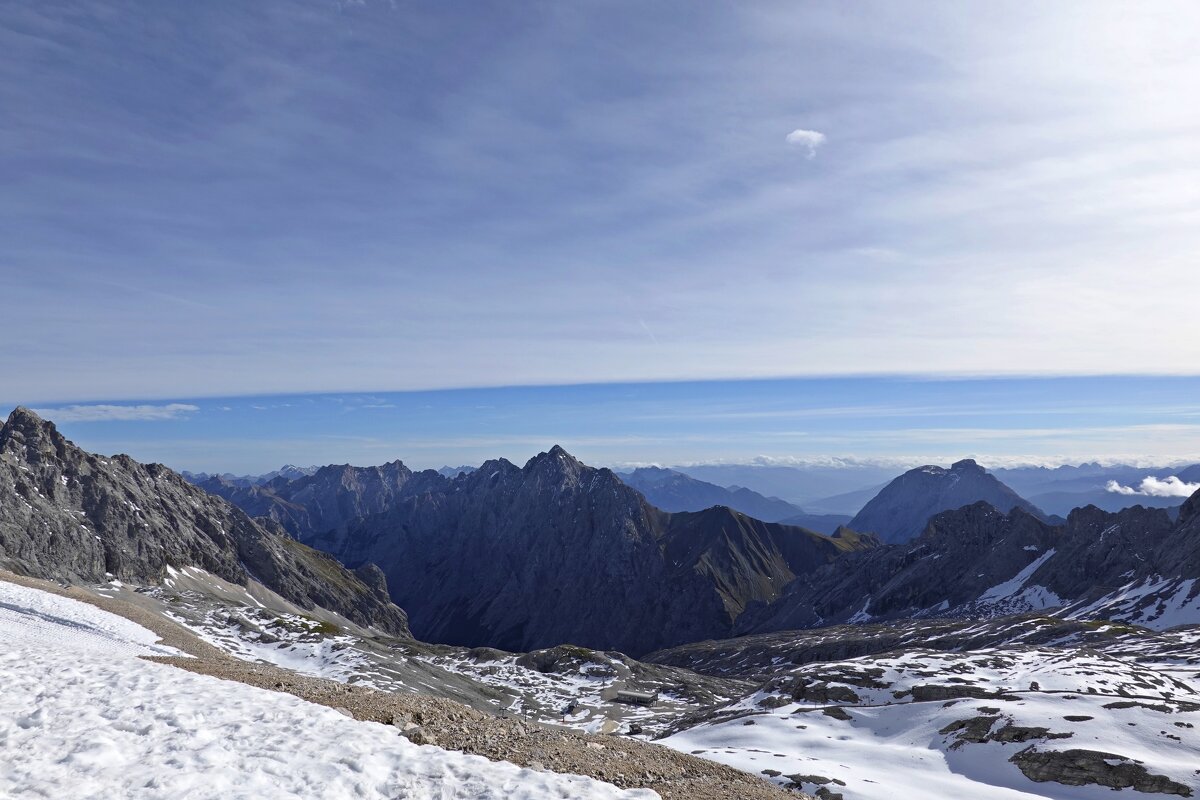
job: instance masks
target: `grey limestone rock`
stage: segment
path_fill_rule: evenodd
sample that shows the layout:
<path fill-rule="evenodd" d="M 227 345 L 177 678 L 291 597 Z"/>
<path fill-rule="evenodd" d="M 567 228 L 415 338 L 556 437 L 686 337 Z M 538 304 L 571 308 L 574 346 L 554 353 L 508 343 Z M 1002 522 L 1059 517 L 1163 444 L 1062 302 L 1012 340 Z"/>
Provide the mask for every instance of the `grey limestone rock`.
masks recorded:
<path fill-rule="evenodd" d="M 23 408 L 17 408 L 0 429 L 0 565 L 22 574 L 68 582 L 100 583 L 111 578 L 134 584 L 156 584 L 168 575 L 168 568 L 198 567 L 222 579 L 244 585 L 252 578 L 303 608 L 323 607 L 355 622 L 398 635 L 408 635 L 405 613 L 390 602 L 377 575 L 366 569 L 369 585 L 329 556 L 297 542 L 272 523 L 254 521 L 238 508 L 196 487 L 161 464 L 142 464 L 125 455 L 103 457 L 85 452 L 63 437 L 52 423 Z"/>

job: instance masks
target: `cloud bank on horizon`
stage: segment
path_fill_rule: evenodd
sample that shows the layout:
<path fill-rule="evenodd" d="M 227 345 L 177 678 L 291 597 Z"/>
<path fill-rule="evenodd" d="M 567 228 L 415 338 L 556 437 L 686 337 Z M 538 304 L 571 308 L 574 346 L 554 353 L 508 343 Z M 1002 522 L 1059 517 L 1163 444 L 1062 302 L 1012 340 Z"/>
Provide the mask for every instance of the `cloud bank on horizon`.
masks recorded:
<path fill-rule="evenodd" d="M 1121 484 L 1115 480 L 1107 481 L 1106 492 L 1129 496 L 1172 497 L 1187 498 L 1200 490 L 1200 483 L 1189 483 L 1184 481 L 1177 476 L 1172 475 L 1161 479 L 1153 476 L 1146 476 L 1137 487 L 1127 486 Z"/>
<path fill-rule="evenodd" d="M 67 11 L 55 4 L 16 0 L 0 19 L 0 103 L 8 113 L 0 164 L 0 271 L 9 336 L 0 337 L 6 394 L 36 403 L 447 387 L 845 374 L 1194 374 L 1200 361 L 1200 269 L 1200 137 L 1198 4 L 1183 2 L 944 3 L 766 4 L 483 4 L 468 14 L 446 3 L 272 1 L 154 4 L 101 0 Z"/>

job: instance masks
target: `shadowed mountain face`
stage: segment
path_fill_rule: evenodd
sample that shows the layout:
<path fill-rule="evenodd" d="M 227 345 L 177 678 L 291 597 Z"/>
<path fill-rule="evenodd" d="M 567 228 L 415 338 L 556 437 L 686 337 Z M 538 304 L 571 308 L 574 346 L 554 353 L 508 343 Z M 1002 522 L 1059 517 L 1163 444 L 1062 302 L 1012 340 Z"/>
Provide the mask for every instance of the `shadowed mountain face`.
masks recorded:
<path fill-rule="evenodd" d="M 353 574 L 331 558 L 291 539 L 278 526 L 252 520 L 243 511 L 197 488 L 160 464 L 143 465 L 124 455 L 104 458 L 84 452 L 58 433 L 54 425 L 19 407 L 0 429 L 0 565 L 22 574 L 66 581 L 100 583 L 111 577 L 130 583 L 151 584 L 162 582 L 169 568 L 198 567 L 228 581 L 244 585 L 253 578 L 302 608 L 324 607 L 362 625 L 373 625 L 392 634 L 408 634 L 405 614 L 389 601 L 381 573 L 370 567 Z"/>
<path fill-rule="evenodd" d="M 919 539 L 855 554 L 797 578 L 772 605 L 750 608 L 738 621 L 738 633 L 763 632 L 834 624 L 932 616 L 982 617 L 1059 608 L 1071 615 L 1127 621 L 1157 629 L 1200 621 L 1200 493 L 1182 506 L 1177 523 L 1165 510 L 1133 507 L 1112 514 L 1093 507 L 1074 510 L 1063 525 L 1051 526 L 1019 508 L 1005 515 L 983 502 L 935 516 Z"/>
<path fill-rule="evenodd" d="M 922 532 L 931 517 L 940 512 L 958 508 L 978 502 L 984 502 L 1003 512 L 1018 508 L 1039 517 L 1042 513 L 969 458 L 955 463 L 949 470 L 934 466 L 925 466 L 908 471 L 892 481 L 861 509 L 849 524 L 852 529 L 877 533 L 886 543 L 908 542 Z"/>
<path fill-rule="evenodd" d="M 377 563 L 387 576 L 393 599 L 408 610 L 416 635 L 432 641 L 523 650 L 569 643 L 636 654 L 672 643 L 726 635 L 749 602 L 770 602 L 793 577 L 855 550 L 875 546 L 875 539 L 845 531 L 832 538 L 794 527 L 761 522 L 725 507 L 673 514 L 659 510 L 609 470 L 590 468 L 557 447 L 532 459 L 523 469 L 501 459 L 450 479 L 432 471 L 414 474 L 395 463 L 366 483 L 388 487 L 372 496 L 384 510 L 345 520 L 365 505 L 356 488 L 364 485 L 356 468 L 326 468 L 288 485 L 269 486 L 271 497 L 250 496 L 266 513 L 283 514 L 302 540 L 334 555 L 346 564 Z M 315 519 L 336 523 L 314 533 Z"/>

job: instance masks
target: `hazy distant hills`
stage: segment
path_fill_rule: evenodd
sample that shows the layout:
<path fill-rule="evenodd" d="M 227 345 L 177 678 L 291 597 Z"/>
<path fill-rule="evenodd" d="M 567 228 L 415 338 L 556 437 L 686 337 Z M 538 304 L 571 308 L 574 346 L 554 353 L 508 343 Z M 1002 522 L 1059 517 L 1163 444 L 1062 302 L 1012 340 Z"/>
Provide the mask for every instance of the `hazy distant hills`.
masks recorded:
<path fill-rule="evenodd" d="M 760 520 L 799 526 L 822 533 L 831 534 L 850 521 L 850 515 L 832 515 L 812 514 L 797 506 L 775 497 L 766 497 L 748 488 L 735 486 L 723 487 L 697 479 L 677 470 L 655 467 L 642 467 L 631 472 L 617 473 L 625 483 L 641 492 L 652 505 L 669 512 L 698 511 L 717 506 L 725 506 Z"/>
<path fill-rule="evenodd" d="M 1043 513 L 971 459 L 963 459 L 947 469 L 932 465 L 923 466 L 906 472 L 893 480 L 862 508 L 849 524 L 852 529 L 876 533 L 887 543 L 905 542 L 915 537 L 924 530 L 930 518 L 940 512 L 982 502 L 1004 513 L 1018 508 L 1037 517 L 1043 517 Z"/>
<path fill-rule="evenodd" d="M 1107 511 L 1115 511 L 1135 505 L 1159 508 L 1177 508 L 1186 498 L 1187 494 L 1183 493 L 1171 496 L 1156 496 L 1152 494 L 1125 494 L 1109 491 L 1106 487 L 1113 481 L 1122 486 L 1138 488 L 1147 477 L 1163 480 L 1173 476 L 1188 484 L 1200 484 L 1200 465 L 1170 468 L 1146 468 L 1123 465 L 1103 466 L 1094 462 L 1072 466 L 1062 466 L 1054 468 L 1032 467 L 993 470 L 993 474 L 1047 513 L 1065 516 L 1074 508 L 1094 505 Z"/>
<path fill-rule="evenodd" d="M 1144 507 L 1166 509 L 1175 513 L 1185 498 L 1179 497 L 1161 497 L 1141 495 L 1124 495 L 1100 489 L 1084 492 L 1052 491 L 1034 495 L 1029 500 L 1046 513 L 1065 518 L 1073 509 L 1094 505 L 1104 511 L 1113 512 L 1139 505 Z"/>
<path fill-rule="evenodd" d="M 721 486 L 736 486 L 745 487 L 768 497 L 777 497 L 805 509 L 854 514 L 861 506 L 848 509 L 831 509 L 815 502 L 833 496 L 886 484 L 901 471 L 895 467 L 849 462 L 844 464 L 824 465 L 798 465 L 719 464 L 676 466 L 670 468 L 697 479 Z"/>
<path fill-rule="evenodd" d="M 1172 497 L 1145 493 L 1123 494 L 1107 490 L 1110 480 L 1124 487 L 1138 488 L 1146 477 L 1165 479 L 1174 476 L 1187 484 L 1200 484 L 1200 465 L 1181 467 L 1142 467 L 1087 463 L 1053 468 L 1032 466 L 989 469 L 995 477 L 1033 505 L 1048 514 L 1064 517 L 1073 509 L 1091 504 L 1110 512 L 1140 504 L 1147 507 L 1177 508 L 1190 492 L 1178 489 Z M 738 485 L 765 495 L 779 497 L 812 513 L 855 515 L 903 470 L 851 462 L 845 465 L 810 466 L 710 465 L 672 468 L 697 479 L 725 486 Z"/>
<path fill-rule="evenodd" d="M 466 474 L 474 471 L 477 467 L 466 465 L 462 465 L 457 467 L 444 466 L 436 470 L 442 477 L 452 478 L 456 477 L 460 474 Z"/>
<path fill-rule="evenodd" d="M 195 473 L 184 470 L 178 474 L 196 485 L 213 478 L 217 478 L 230 484 L 241 487 L 254 486 L 264 484 L 278 477 L 282 477 L 291 480 L 313 474 L 320 468 L 316 466 L 302 467 L 288 464 L 276 470 L 259 475 L 244 475 L 240 476 L 229 473 L 216 474 L 201 472 Z"/>

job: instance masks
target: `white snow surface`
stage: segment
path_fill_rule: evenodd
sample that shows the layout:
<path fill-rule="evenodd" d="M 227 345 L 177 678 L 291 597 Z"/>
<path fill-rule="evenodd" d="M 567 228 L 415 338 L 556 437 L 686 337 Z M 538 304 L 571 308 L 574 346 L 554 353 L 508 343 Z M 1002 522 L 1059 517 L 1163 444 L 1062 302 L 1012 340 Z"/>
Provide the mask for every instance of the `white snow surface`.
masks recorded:
<path fill-rule="evenodd" d="M 663 740 L 664 744 L 753 773 L 769 769 L 787 775 L 813 775 L 840 779 L 846 786 L 826 785 L 850 800 L 893 800 L 906 797 L 945 800 L 1103 800 L 1114 796 L 1114 790 L 1099 785 L 1071 786 L 1053 782 L 1033 783 L 1007 760 L 1028 744 L 992 742 L 953 748 L 954 736 L 940 733 L 950 723 L 975 716 L 990 701 L 963 701 L 946 707 L 941 703 L 844 708 L 850 719 L 845 722 L 817 711 L 797 714 L 797 705 L 715 725 L 699 726 Z M 1111 698 L 1025 692 L 1018 701 L 998 703 L 1004 718 L 996 724 L 1042 725 L 1053 731 L 1073 731 L 1073 738 L 1038 744 L 1038 748 L 1063 750 L 1076 747 L 1116 753 L 1145 762 L 1153 773 L 1164 773 L 1196 790 L 1200 783 L 1195 771 L 1200 755 L 1194 736 L 1179 742 L 1157 733 L 1180 730 L 1171 726 L 1175 716 L 1139 707 L 1113 711 L 1102 708 Z M 1088 724 L 1063 720 L 1064 715 L 1090 716 Z M 820 784 L 805 782 L 804 788 L 812 793 Z M 1129 789 L 1122 796 L 1146 797 Z M 1198 715 L 1190 714 L 1185 717 L 1195 724 Z"/>
<path fill-rule="evenodd" d="M 353 720 L 336 711 L 285 695 L 141 660 L 136 656 L 168 653 L 151 632 L 123 618 L 57 595 L 0 582 L 0 749 L 5 767 L 0 772 L 0 796 L 65 800 L 100 798 L 235 798 L 351 798 L 389 800 L 481 800 L 557 798 L 651 800 L 659 796 L 651 790 L 623 790 L 588 778 L 540 772 L 465 754 L 410 743 L 389 726 Z"/>
<path fill-rule="evenodd" d="M 1011 597 L 1023 589 L 1030 578 L 1039 568 L 1055 554 L 1056 550 L 1052 548 L 1033 561 L 1009 580 L 991 588 L 979 597 L 980 601 L 993 601 Z"/>
<path fill-rule="evenodd" d="M 136 623 L 86 603 L 35 589 L 0 581 L 0 641 L 7 650 L 45 648 L 80 655 L 106 656 L 185 655 L 176 649 L 156 644 L 157 635 Z"/>
<path fill-rule="evenodd" d="M 1128 584 L 1086 606 L 1069 610 L 1067 617 L 1084 619 L 1097 617 L 1136 624 L 1155 630 L 1167 630 L 1176 626 L 1200 624 L 1200 592 L 1196 588 L 1194 579 L 1169 578 L 1153 577 Z"/>
<path fill-rule="evenodd" d="M 781 671 L 852 690 L 860 699 L 840 706 L 838 715 L 825 714 L 826 702 L 770 702 L 772 693 L 761 689 L 724 708 L 727 715 L 690 727 L 659 743 L 787 784 L 793 775 L 838 779 L 846 785 L 802 782 L 809 793 L 823 785 L 850 800 L 892 800 L 897 797 L 987 800 L 1100 800 L 1113 796 L 1113 790 L 1099 785 L 1074 786 L 1029 781 L 1008 759 L 1031 744 L 1039 751 L 1081 749 L 1110 753 L 1142 762 L 1151 773 L 1165 775 L 1197 792 L 1200 787 L 1200 694 L 1186 681 L 1196 675 L 1194 667 L 1151 662 L 1151 654 L 1119 657 L 1081 650 L 1030 647 L 989 649 L 963 653 L 917 650 L 788 668 Z M 1005 725 L 1043 727 L 1051 732 L 1072 734 L 1069 738 L 1036 738 L 1027 742 L 958 743 L 958 735 L 946 727 L 961 720 L 988 715 L 997 717 L 993 730 Z M 993 698 L 914 702 L 910 691 L 922 684 L 967 685 L 997 694 Z M 1126 796 L 1143 796 L 1128 789 Z"/>

